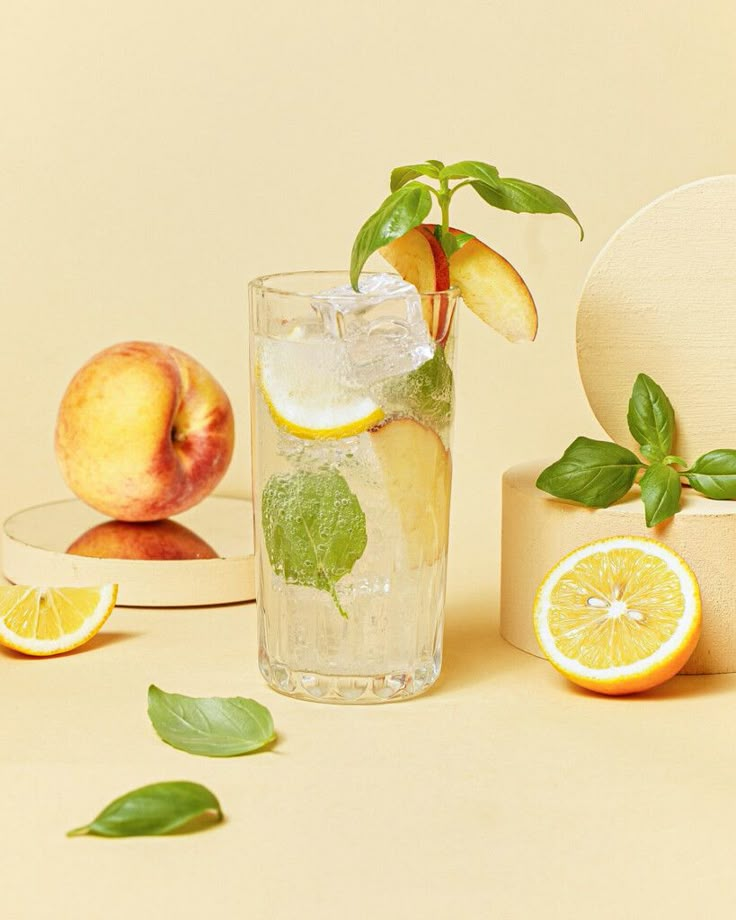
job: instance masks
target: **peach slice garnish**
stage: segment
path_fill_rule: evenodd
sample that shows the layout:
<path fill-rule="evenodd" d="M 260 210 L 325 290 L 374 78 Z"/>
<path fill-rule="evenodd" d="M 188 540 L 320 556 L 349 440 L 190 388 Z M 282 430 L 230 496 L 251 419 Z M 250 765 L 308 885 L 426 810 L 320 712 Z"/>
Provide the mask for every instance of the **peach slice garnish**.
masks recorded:
<path fill-rule="evenodd" d="M 447 291 L 450 286 L 450 271 L 447 258 L 430 225 L 419 225 L 380 250 L 382 255 L 404 280 L 414 285 L 421 294 Z M 449 297 L 433 298 L 425 295 L 422 299 L 422 307 L 425 321 L 433 338 L 444 340 L 447 334 L 444 329 Z"/>
<path fill-rule="evenodd" d="M 530 341 L 535 338 L 538 325 L 537 311 L 530 291 L 518 272 L 504 257 L 476 238 L 470 239 L 448 259 L 434 234 L 435 225 L 423 224 L 381 249 L 382 255 L 402 276 L 421 291 L 444 290 L 450 285 L 457 287 L 466 305 L 484 322 L 512 342 Z M 432 331 L 436 332 L 436 324 L 427 323 Z M 456 235 L 462 231 L 450 229 Z"/>

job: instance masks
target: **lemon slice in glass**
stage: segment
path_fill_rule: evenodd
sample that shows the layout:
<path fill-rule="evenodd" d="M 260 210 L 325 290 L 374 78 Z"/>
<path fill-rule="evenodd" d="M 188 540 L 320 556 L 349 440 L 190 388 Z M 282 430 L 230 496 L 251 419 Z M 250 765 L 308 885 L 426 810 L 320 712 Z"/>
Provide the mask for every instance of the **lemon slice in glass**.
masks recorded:
<path fill-rule="evenodd" d="M 545 577 L 536 596 L 534 614 L 535 629 L 541 649 L 553 665 L 570 680 L 586 688 L 610 695 L 638 692 L 656 686 L 674 675 L 682 668 L 697 644 L 701 626 L 701 604 L 699 588 L 694 574 L 682 558 L 662 543 L 646 538 L 623 536 L 586 544 L 562 559 Z"/>
<path fill-rule="evenodd" d="M 85 643 L 98 632 L 114 608 L 117 596 L 117 585 L 109 584 L 95 587 L 60 587 L 0 586 L 0 644 L 32 656 L 46 656 L 68 651 Z"/>
<path fill-rule="evenodd" d="M 350 383 L 343 365 L 344 357 L 335 342 L 321 338 L 268 339 L 261 343 L 258 352 L 256 374 L 261 391 L 273 419 L 279 427 L 298 437 L 306 439 L 338 439 L 360 434 L 380 422 L 384 416 L 382 409 L 364 390 Z"/>

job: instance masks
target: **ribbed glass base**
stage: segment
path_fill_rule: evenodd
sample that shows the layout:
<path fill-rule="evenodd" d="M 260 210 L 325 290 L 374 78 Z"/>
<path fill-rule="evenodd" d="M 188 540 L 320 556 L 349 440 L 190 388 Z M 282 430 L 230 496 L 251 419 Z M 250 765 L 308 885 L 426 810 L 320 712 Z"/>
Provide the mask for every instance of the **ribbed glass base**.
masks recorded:
<path fill-rule="evenodd" d="M 283 663 L 269 658 L 262 647 L 259 656 L 260 670 L 269 685 L 276 691 L 299 699 L 338 704 L 374 704 L 404 700 L 425 692 L 434 684 L 439 675 L 441 667 L 441 654 L 420 663 L 410 671 L 397 671 L 376 675 L 357 675 L 318 674 L 313 672 L 292 670 Z"/>

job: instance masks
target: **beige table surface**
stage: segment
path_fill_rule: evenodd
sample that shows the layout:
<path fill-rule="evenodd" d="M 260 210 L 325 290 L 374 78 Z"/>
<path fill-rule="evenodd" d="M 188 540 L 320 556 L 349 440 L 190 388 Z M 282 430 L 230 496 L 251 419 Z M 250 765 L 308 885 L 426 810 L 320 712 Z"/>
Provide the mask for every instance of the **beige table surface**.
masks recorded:
<path fill-rule="evenodd" d="M 177 610 L 117 609 L 100 635 L 77 654 L 35 661 L 6 652 L 0 654 L 3 702 L 1 773 L 3 800 L 2 917 L 7 918 L 249 917 L 372 918 L 380 916 L 446 918 L 587 918 L 729 916 L 735 893 L 734 856 L 736 741 L 731 715 L 736 695 L 736 677 L 677 678 L 665 687 L 636 699 L 610 700 L 574 690 L 544 664 L 501 641 L 487 598 L 463 597 L 457 589 L 449 599 L 445 670 L 435 690 L 411 702 L 375 707 L 342 707 L 293 701 L 267 690 L 257 670 L 254 606 Z M 152 680 L 168 691 L 253 696 L 271 708 L 280 739 L 272 752 L 219 761 L 187 755 L 160 743 L 147 721 L 145 689 Z M 65 839 L 64 832 L 92 818 L 107 801 L 140 784 L 182 778 L 207 784 L 221 799 L 227 823 L 196 835 L 147 839 Z"/>

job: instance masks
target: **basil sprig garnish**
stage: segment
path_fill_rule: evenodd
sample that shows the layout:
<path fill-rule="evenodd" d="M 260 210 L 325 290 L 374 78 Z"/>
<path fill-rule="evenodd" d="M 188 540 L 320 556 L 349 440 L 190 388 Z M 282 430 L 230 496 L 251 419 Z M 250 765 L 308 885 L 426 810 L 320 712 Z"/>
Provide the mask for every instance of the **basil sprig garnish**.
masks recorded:
<path fill-rule="evenodd" d="M 584 234 L 580 221 L 564 199 L 542 186 L 519 179 L 502 177 L 496 167 L 481 161 L 466 160 L 447 165 L 437 160 L 428 160 L 422 163 L 399 166 L 392 170 L 390 180 L 390 194 L 360 228 L 353 244 L 350 266 L 350 281 L 357 292 L 360 273 L 368 258 L 379 249 L 423 223 L 432 208 L 432 197 L 436 199 L 441 215 L 435 233 L 448 259 L 473 236 L 451 232 L 449 217 L 450 201 L 461 187 L 471 187 L 489 206 L 518 213 L 565 214 L 579 226 L 581 241 Z M 430 180 L 436 184 L 429 184 L 421 179 Z"/>

